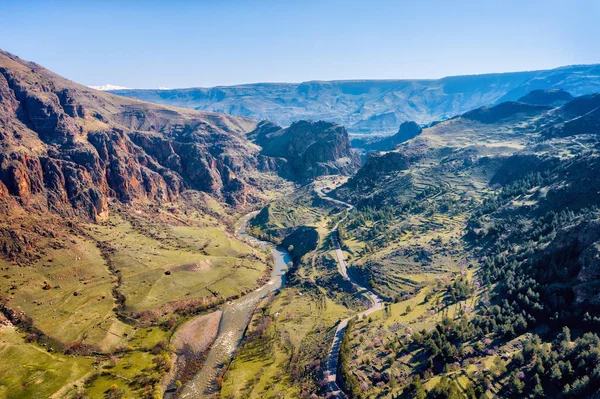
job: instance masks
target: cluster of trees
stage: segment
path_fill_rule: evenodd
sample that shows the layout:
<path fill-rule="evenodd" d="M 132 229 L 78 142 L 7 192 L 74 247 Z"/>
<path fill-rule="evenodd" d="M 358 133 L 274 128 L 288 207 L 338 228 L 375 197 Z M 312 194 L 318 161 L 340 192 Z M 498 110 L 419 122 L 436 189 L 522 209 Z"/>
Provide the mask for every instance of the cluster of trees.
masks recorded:
<path fill-rule="evenodd" d="M 327 358 L 329 351 L 329 346 L 333 338 L 333 334 L 335 330 L 323 324 L 318 324 L 310 333 L 306 335 L 299 345 L 297 349 L 290 358 L 287 371 L 292 385 L 300 388 L 301 396 L 305 398 L 311 397 L 319 392 L 319 387 L 317 383 L 322 376 L 327 364 Z"/>
<path fill-rule="evenodd" d="M 443 378 L 437 386 L 428 393 L 425 392 L 420 375 L 416 374 L 410 384 L 404 391 L 402 397 L 427 398 L 480 398 L 491 388 L 493 380 L 501 381 L 502 387 L 499 393 L 500 397 L 515 398 L 529 397 L 533 398 L 550 397 L 566 398 L 589 397 L 600 390 L 600 339 L 597 334 L 589 332 L 572 341 L 570 330 L 565 326 L 553 342 L 545 343 L 539 336 L 533 335 L 523 343 L 522 350 L 513 354 L 509 359 L 505 360 L 497 355 L 490 370 L 480 370 L 470 385 L 461 390 L 449 379 Z M 439 371 L 441 366 L 456 361 L 465 355 L 463 343 L 474 342 L 476 347 L 481 347 L 480 340 L 487 334 L 475 324 L 463 317 L 458 321 L 444 319 L 433 331 L 422 331 L 413 335 L 413 344 L 425 349 L 429 357 L 426 374 Z"/>
<path fill-rule="evenodd" d="M 453 304 L 454 303 L 464 300 L 471 296 L 473 293 L 473 287 L 471 283 L 466 276 L 460 275 L 459 277 L 454 279 L 451 283 L 447 284 L 446 289 L 447 294 Z"/>
<path fill-rule="evenodd" d="M 472 384 L 469 384 L 463 392 L 453 379 L 444 376 L 440 380 L 429 392 L 426 391 L 420 375 L 416 375 L 408 386 L 404 390 L 401 395 L 397 396 L 398 399 L 466 399 L 477 399 L 481 397 L 475 390 Z"/>
<path fill-rule="evenodd" d="M 345 390 L 350 394 L 352 398 L 359 399 L 363 397 L 364 390 L 361 387 L 357 377 L 350 369 L 351 359 L 352 358 L 351 345 L 352 334 L 347 333 L 353 331 L 356 321 L 355 317 L 348 322 L 347 327 L 340 346 L 339 360 L 340 374 L 345 385 Z"/>
<path fill-rule="evenodd" d="M 250 226 L 250 224 L 247 228 L 247 232 L 249 235 L 265 241 L 269 241 L 278 245 L 281 244 L 282 238 L 271 232 L 264 230 L 259 226 Z"/>
<path fill-rule="evenodd" d="M 529 324 L 533 325 L 535 321 L 533 317 L 524 312 L 520 311 L 516 304 L 511 304 L 506 300 L 500 305 L 493 305 L 487 308 L 482 309 L 480 314 L 473 318 L 473 323 L 485 334 L 492 334 L 499 337 L 509 339 L 526 332 Z"/>
<path fill-rule="evenodd" d="M 577 278 L 582 266 L 579 259 L 583 249 L 575 237 L 565 238 L 557 245 L 553 241 L 560 230 L 568 228 L 576 231 L 585 221 L 598 217 L 597 210 L 586 210 L 578 212 L 564 211 L 559 213 L 551 212 L 530 222 L 528 229 L 519 229 L 498 242 L 480 271 L 481 279 L 490 290 L 495 286 L 496 299 L 501 310 L 488 313 L 499 324 L 513 324 L 515 320 L 514 316 L 520 314 L 527 324 L 545 323 L 557 328 L 573 323 L 580 327 L 592 327 L 589 323 L 583 322 L 585 312 L 591 311 L 595 316 L 599 309 L 591 307 L 584 308 L 577 303 L 574 288 L 579 282 Z M 593 317 L 587 317 L 588 321 L 593 321 Z"/>
<path fill-rule="evenodd" d="M 600 390 L 600 340 L 597 334 L 589 332 L 572 341 L 570 331 L 566 326 L 556 337 L 554 341 L 548 344 L 543 342 L 540 337 L 535 335 L 525 343 L 521 354 L 514 356 L 511 363 L 512 369 L 508 384 L 505 389 L 516 395 L 526 393 L 534 397 L 551 396 L 565 398 L 588 397 Z"/>
<path fill-rule="evenodd" d="M 427 364 L 426 368 L 431 372 L 438 373 L 444 370 L 446 365 L 457 361 L 461 358 L 465 356 L 465 343 L 477 337 L 482 337 L 482 331 L 464 315 L 455 321 L 448 317 L 444 317 L 440 323 L 431 331 L 423 330 L 419 332 L 415 332 L 412 337 L 412 346 L 408 350 L 413 350 L 416 348 L 423 348 L 428 356 Z"/>
<path fill-rule="evenodd" d="M 481 226 L 482 215 L 487 218 L 488 234 L 481 242 L 487 245 L 487 258 L 478 274 L 487 291 L 491 293 L 491 305 L 483 306 L 471 322 L 483 336 L 503 340 L 511 339 L 540 326 L 545 326 L 549 331 L 541 336 L 534 336 L 524 344 L 523 350 L 512 357 L 510 371 L 496 376 L 506 382 L 501 391 L 503 397 L 586 397 L 600 390 L 600 341 L 596 332 L 600 325 L 599 308 L 592 305 L 580 306 L 574 287 L 581 283 L 578 278 L 581 268 L 580 256 L 585 248 L 577 237 L 577 233 L 587 221 L 597 219 L 600 212 L 594 207 L 580 209 L 576 212 L 567 209 L 551 210 L 543 214 L 522 210 L 498 209 L 520 196 L 528 194 L 532 188 L 549 185 L 560 177 L 560 173 L 532 173 L 504 187 L 498 195 L 484 202 L 472 224 Z M 572 341 L 569 329 L 562 326 L 572 326 L 580 337 Z"/>
<path fill-rule="evenodd" d="M 516 197 L 523 195 L 527 195 L 531 189 L 548 185 L 556 178 L 556 175 L 550 173 L 550 171 L 531 173 L 522 178 L 505 185 L 497 195 L 486 199 L 476 212 L 473 215 L 477 218 L 483 215 L 491 214 L 497 210 L 502 206 L 506 204 Z"/>

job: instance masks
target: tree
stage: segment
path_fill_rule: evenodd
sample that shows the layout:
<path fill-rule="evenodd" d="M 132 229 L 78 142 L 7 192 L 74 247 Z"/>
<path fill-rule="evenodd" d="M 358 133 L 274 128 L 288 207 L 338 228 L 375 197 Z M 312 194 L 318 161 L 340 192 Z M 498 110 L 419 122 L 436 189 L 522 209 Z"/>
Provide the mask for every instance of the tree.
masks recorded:
<path fill-rule="evenodd" d="M 535 374 L 534 377 L 533 381 L 535 385 L 533 389 L 533 393 L 534 397 L 543 397 L 544 395 L 544 390 L 542 386 L 540 378 L 538 374 Z"/>
<path fill-rule="evenodd" d="M 500 356 L 496 356 L 494 359 L 492 369 L 494 374 L 498 377 L 505 373 L 506 371 L 506 367 Z"/>
<path fill-rule="evenodd" d="M 562 332 L 562 340 L 568 343 L 572 342 L 571 341 L 571 336 L 570 329 L 566 326 L 564 326 Z"/>
<path fill-rule="evenodd" d="M 509 381 L 509 389 L 514 393 L 518 394 L 522 393 L 523 390 L 525 386 L 525 383 L 520 379 L 517 371 L 513 371 L 511 374 Z"/>
<path fill-rule="evenodd" d="M 427 395 L 423 384 L 420 376 L 416 375 L 412 380 L 411 383 L 408 388 L 409 397 L 417 399 L 425 399 Z"/>
<path fill-rule="evenodd" d="M 462 392 L 458 386 L 451 380 L 447 377 L 443 377 L 434 388 L 430 391 L 429 398 L 432 399 L 463 399 L 464 397 Z"/>
<path fill-rule="evenodd" d="M 124 397 L 125 391 L 117 386 L 113 384 L 105 393 L 105 398 L 108 399 L 120 399 Z"/>
<path fill-rule="evenodd" d="M 520 352 L 518 352 L 514 354 L 512 358 L 512 361 L 516 367 L 520 367 L 524 365 L 525 364 L 525 360 L 523 354 Z"/>

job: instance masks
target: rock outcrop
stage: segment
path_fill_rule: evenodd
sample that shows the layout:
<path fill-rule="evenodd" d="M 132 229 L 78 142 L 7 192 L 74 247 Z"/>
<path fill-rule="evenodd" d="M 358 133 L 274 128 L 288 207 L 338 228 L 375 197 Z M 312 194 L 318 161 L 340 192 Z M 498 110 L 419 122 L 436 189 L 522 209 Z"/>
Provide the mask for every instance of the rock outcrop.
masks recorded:
<path fill-rule="evenodd" d="M 333 123 L 321 121 L 316 122 L 308 121 L 297 121 L 287 128 L 282 128 L 269 122 L 261 122 L 254 131 L 249 134 L 256 144 L 262 147 L 261 154 L 268 157 L 281 158 L 287 163 L 287 169 L 282 169 L 281 173 L 285 176 L 300 182 L 304 182 L 319 176 L 331 174 L 351 174 L 359 167 L 360 161 L 357 155 L 352 150 L 346 129 L 342 126 Z"/>
<path fill-rule="evenodd" d="M 284 238 L 281 245 L 288 249 L 293 259 L 297 260 L 301 258 L 306 254 L 316 249 L 319 242 L 319 235 L 316 228 L 312 226 L 301 226 L 297 228 L 290 234 Z"/>
<path fill-rule="evenodd" d="M 390 152 L 382 155 L 378 155 L 373 153 L 368 156 L 364 165 L 352 179 L 347 184 L 356 186 L 364 184 L 371 184 L 377 181 L 386 175 L 396 172 L 408 169 L 410 162 L 404 154 L 396 152 Z"/>
<path fill-rule="evenodd" d="M 561 259 L 569 259 L 570 267 L 577 272 L 573 279 L 566 279 L 560 282 L 561 289 L 568 289 L 573 291 L 576 306 L 586 305 L 591 308 L 600 306 L 600 220 L 595 220 L 577 222 L 572 225 L 564 226 L 560 229 L 556 236 L 539 256 L 542 262 L 553 261 L 557 262 Z"/>
<path fill-rule="evenodd" d="M 414 121 L 409 121 L 401 124 L 397 133 L 393 135 L 375 141 L 359 140 L 353 140 L 352 143 L 353 147 L 361 148 L 367 151 L 388 151 L 393 150 L 396 146 L 417 136 L 422 132 L 422 128 Z"/>

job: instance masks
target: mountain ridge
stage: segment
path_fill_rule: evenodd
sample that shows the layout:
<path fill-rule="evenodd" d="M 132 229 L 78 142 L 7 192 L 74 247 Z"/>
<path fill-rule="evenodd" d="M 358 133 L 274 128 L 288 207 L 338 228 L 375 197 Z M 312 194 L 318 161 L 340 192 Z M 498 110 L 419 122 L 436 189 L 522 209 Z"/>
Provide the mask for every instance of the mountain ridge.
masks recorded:
<path fill-rule="evenodd" d="M 561 88 L 576 96 L 600 91 L 600 64 L 566 66 L 547 70 L 454 76 L 439 79 L 357 80 L 310 81 L 298 83 L 258 83 L 207 88 L 187 88 L 167 90 L 119 90 L 112 93 L 153 102 L 251 117 L 258 120 L 269 120 L 282 126 L 288 126 L 294 121 L 303 119 L 326 120 L 344 125 L 352 134 L 393 134 L 402 122 L 411 120 L 423 125 L 438 120 L 446 119 L 485 105 L 492 105 L 510 100 L 517 100 L 531 90 Z"/>

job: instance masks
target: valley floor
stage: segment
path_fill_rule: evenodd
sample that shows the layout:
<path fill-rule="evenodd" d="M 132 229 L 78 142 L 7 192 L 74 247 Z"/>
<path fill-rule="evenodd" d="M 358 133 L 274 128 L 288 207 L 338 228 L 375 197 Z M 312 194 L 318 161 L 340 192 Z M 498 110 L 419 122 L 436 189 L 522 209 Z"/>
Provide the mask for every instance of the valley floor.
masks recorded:
<path fill-rule="evenodd" d="M 90 398 L 103 398 L 109 395 L 132 397 L 159 397 L 170 382 L 180 384 L 193 376 L 202 362 L 202 355 L 211 344 L 219 324 L 217 313 L 209 313 L 185 323 L 191 317 L 224 302 L 253 291 L 267 281 L 272 267 L 268 253 L 239 240 L 207 212 L 190 208 L 176 208 L 178 204 L 164 204 L 157 217 L 147 218 L 146 214 L 115 208 L 111 217 L 104 223 L 75 226 L 55 240 L 49 239 L 32 262 L 16 267 L 0 260 L 3 319 L 0 325 L 0 352 L 4 361 L 0 362 L 0 397 L 17 398 L 42 397 L 71 397 L 82 394 Z M 204 343 L 195 341 L 200 335 Z"/>

